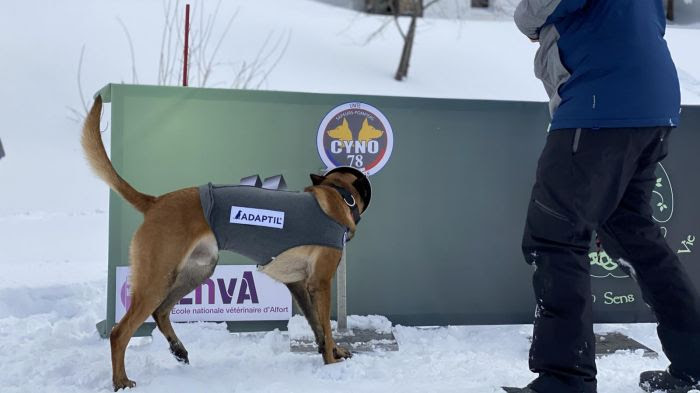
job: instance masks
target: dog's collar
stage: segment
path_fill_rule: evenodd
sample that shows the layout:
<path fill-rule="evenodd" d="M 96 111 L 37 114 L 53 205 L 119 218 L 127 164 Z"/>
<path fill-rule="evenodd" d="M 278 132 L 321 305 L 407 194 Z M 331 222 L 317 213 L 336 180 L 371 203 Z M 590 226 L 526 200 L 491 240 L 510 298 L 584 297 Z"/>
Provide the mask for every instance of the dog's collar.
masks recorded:
<path fill-rule="evenodd" d="M 339 193 L 346 204 L 350 209 L 355 224 L 358 224 L 361 218 L 358 204 L 351 192 L 346 189 L 336 185 L 331 184 L 330 186 L 336 190 Z"/>

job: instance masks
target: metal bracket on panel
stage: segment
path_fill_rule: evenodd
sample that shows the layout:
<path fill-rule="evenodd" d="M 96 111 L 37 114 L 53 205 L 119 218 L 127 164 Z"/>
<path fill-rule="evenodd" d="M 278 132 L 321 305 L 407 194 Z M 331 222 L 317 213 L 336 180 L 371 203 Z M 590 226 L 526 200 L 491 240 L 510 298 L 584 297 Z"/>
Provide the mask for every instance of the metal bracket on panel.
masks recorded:
<path fill-rule="evenodd" d="M 240 185 L 252 186 L 256 187 L 260 187 L 262 186 L 262 182 L 259 175 L 258 174 L 249 176 L 240 179 Z"/>
<path fill-rule="evenodd" d="M 287 185 L 284 179 L 283 175 L 279 174 L 279 175 L 272 176 L 267 178 L 263 181 L 262 187 L 266 189 L 277 190 L 287 190 Z"/>

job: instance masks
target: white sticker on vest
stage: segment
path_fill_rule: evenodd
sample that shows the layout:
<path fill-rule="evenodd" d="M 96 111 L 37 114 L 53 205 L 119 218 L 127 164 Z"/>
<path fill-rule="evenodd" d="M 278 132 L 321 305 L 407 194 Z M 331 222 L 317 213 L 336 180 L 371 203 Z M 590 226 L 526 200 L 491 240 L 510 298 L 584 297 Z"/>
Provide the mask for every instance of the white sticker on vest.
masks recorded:
<path fill-rule="evenodd" d="M 285 213 L 282 211 L 266 210 L 247 207 L 231 206 L 230 223 L 239 224 L 268 227 L 282 229 L 284 225 L 284 219 Z"/>

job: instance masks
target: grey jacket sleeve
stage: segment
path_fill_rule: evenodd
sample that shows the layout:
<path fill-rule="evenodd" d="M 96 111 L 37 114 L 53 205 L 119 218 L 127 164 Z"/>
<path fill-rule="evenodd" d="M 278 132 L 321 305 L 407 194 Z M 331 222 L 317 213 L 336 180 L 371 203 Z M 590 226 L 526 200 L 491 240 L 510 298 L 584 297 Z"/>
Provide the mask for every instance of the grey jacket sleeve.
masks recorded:
<path fill-rule="evenodd" d="M 537 39 L 539 36 L 539 31 L 545 23 L 548 17 L 552 14 L 559 4 L 561 0 L 522 0 L 515 9 L 514 18 L 516 25 L 521 32 L 531 39 Z"/>
<path fill-rule="evenodd" d="M 521 32 L 530 38 L 535 39 L 539 38 L 539 32 L 542 27 L 547 24 L 554 23 L 578 11 L 585 6 L 586 0 L 521 0 L 516 9 L 514 15 L 514 19 L 517 26 Z"/>

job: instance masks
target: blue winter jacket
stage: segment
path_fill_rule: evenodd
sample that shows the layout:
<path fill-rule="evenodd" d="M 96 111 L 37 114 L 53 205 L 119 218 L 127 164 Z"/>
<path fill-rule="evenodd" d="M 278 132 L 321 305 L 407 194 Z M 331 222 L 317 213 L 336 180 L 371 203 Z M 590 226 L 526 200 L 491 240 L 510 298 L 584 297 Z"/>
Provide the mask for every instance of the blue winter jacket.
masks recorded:
<path fill-rule="evenodd" d="M 515 12 L 515 24 L 529 38 L 539 40 L 540 46 L 535 59 L 535 74 L 543 83 L 550 98 L 551 129 L 572 128 L 606 128 L 675 126 L 679 123 L 680 105 L 680 91 L 677 73 L 664 38 L 666 24 L 662 0 L 521 0 Z"/>

